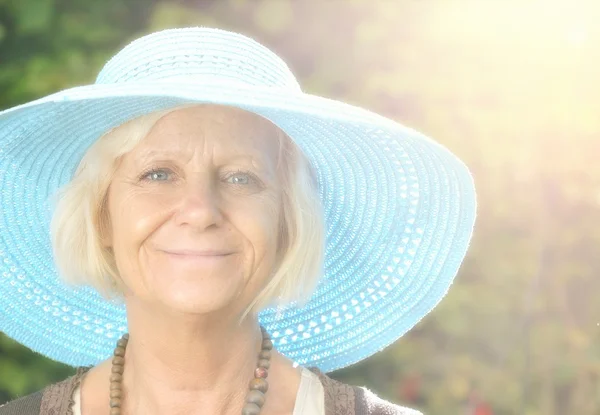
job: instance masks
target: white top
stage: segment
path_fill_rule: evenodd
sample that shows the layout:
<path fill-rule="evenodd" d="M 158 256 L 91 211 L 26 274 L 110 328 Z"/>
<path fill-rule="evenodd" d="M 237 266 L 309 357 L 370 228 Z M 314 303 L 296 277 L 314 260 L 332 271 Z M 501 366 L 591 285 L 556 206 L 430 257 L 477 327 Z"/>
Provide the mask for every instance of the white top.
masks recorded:
<path fill-rule="evenodd" d="M 323 387 L 317 375 L 305 368 L 302 368 L 300 385 L 296 397 L 295 407 L 292 415 L 325 415 L 324 400 L 324 392 Z M 74 415 L 81 415 L 81 397 L 80 388 L 78 385 L 73 394 L 74 403 L 72 409 Z"/>

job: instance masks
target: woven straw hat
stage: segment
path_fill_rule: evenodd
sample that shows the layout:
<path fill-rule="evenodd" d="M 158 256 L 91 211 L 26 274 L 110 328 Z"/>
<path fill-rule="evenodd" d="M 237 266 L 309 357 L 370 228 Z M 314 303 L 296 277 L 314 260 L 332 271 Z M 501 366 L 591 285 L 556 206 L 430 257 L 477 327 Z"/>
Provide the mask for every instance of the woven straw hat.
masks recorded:
<path fill-rule="evenodd" d="M 0 329 L 24 345 L 51 358 L 72 365 L 93 365 L 109 356 L 119 335 L 128 329 L 124 306 L 105 301 L 93 288 L 71 288 L 62 283 L 54 265 L 49 229 L 52 212 L 51 197 L 70 180 L 86 149 L 106 131 L 143 114 L 187 104 L 208 103 L 238 107 L 271 120 L 298 144 L 316 169 L 324 211 L 326 228 L 325 274 L 310 302 L 302 308 L 290 306 L 282 310 L 266 309 L 260 313 L 260 321 L 271 334 L 277 349 L 298 363 L 330 371 L 358 362 L 397 340 L 437 305 L 449 288 L 466 253 L 475 219 L 476 201 L 472 178 L 464 164 L 445 148 L 420 133 L 361 108 L 303 93 L 286 64 L 268 49 L 243 35 L 215 29 L 189 28 L 162 31 L 143 37 L 128 45 L 105 65 L 94 84 L 73 88 L 0 112 Z"/>

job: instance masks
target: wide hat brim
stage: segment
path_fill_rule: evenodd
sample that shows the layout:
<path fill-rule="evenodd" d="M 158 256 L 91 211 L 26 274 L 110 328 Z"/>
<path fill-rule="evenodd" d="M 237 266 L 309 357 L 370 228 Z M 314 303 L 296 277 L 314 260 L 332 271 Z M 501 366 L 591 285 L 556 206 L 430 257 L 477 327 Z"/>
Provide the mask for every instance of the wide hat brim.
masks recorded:
<path fill-rule="evenodd" d="M 110 356 L 117 338 L 128 329 L 124 306 L 107 301 L 91 288 L 73 288 L 62 284 L 53 261 L 49 231 L 53 195 L 68 182 L 87 148 L 106 131 L 138 116 L 159 110 L 198 102 L 234 106 L 263 116 L 283 130 L 300 146 L 316 169 L 325 216 L 326 232 L 325 274 L 309 304 L 261 311 L 260 321 L 271 334 L 277 350 L 302 365 L 318 367 L 325 372 L 351 365 L 388 346 L 417 324 L 447 293 L 467 250 L 475 220 L 476 202 L 473 180 L 464 164 L 447 149 L 419 133 L 390 120 L 360 108 L 299 92 L 293 93 L 275 88 L 199 82 L 137 83 L 113 85 L 93 85 L 70 89 L 0 113 L 0 330 L 26 346 L 50 358 L 74 366 L 93 365 Z"/>

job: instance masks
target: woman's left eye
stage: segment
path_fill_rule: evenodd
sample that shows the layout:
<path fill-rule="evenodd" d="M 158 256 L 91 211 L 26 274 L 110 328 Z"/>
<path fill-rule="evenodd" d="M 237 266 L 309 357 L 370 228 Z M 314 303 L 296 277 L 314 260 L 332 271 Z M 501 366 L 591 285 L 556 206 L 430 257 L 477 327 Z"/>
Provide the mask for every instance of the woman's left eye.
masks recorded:
<path fill-rule="evenodd" d="M 232 174 L 227 177 L 226 180 L 229 183 L 239 185 L 245 185 L 250 183 L 253 179 L 253 178 L 250 174 L 242 172 L 239 172 Z"/>

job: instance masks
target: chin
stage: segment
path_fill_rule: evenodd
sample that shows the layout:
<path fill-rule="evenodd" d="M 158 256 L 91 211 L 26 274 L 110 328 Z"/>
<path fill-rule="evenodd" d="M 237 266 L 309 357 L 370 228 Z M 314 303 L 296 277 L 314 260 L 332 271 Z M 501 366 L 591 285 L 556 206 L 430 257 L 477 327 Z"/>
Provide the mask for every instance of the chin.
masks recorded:
<path fill-rule="evenodd" d="M 192 314 L 207 314 L 230 308 L 233 305 L 239 306 L 240 302 L 239 296 L 242 288 L 242 280 L 238 285 L 232 281 L 221 281 L 217 283 L 208 283 L 195 281 L 192 285 L 188 282 L 172 283 L 157 292 L 157 300 L 173 311 Z"/>

